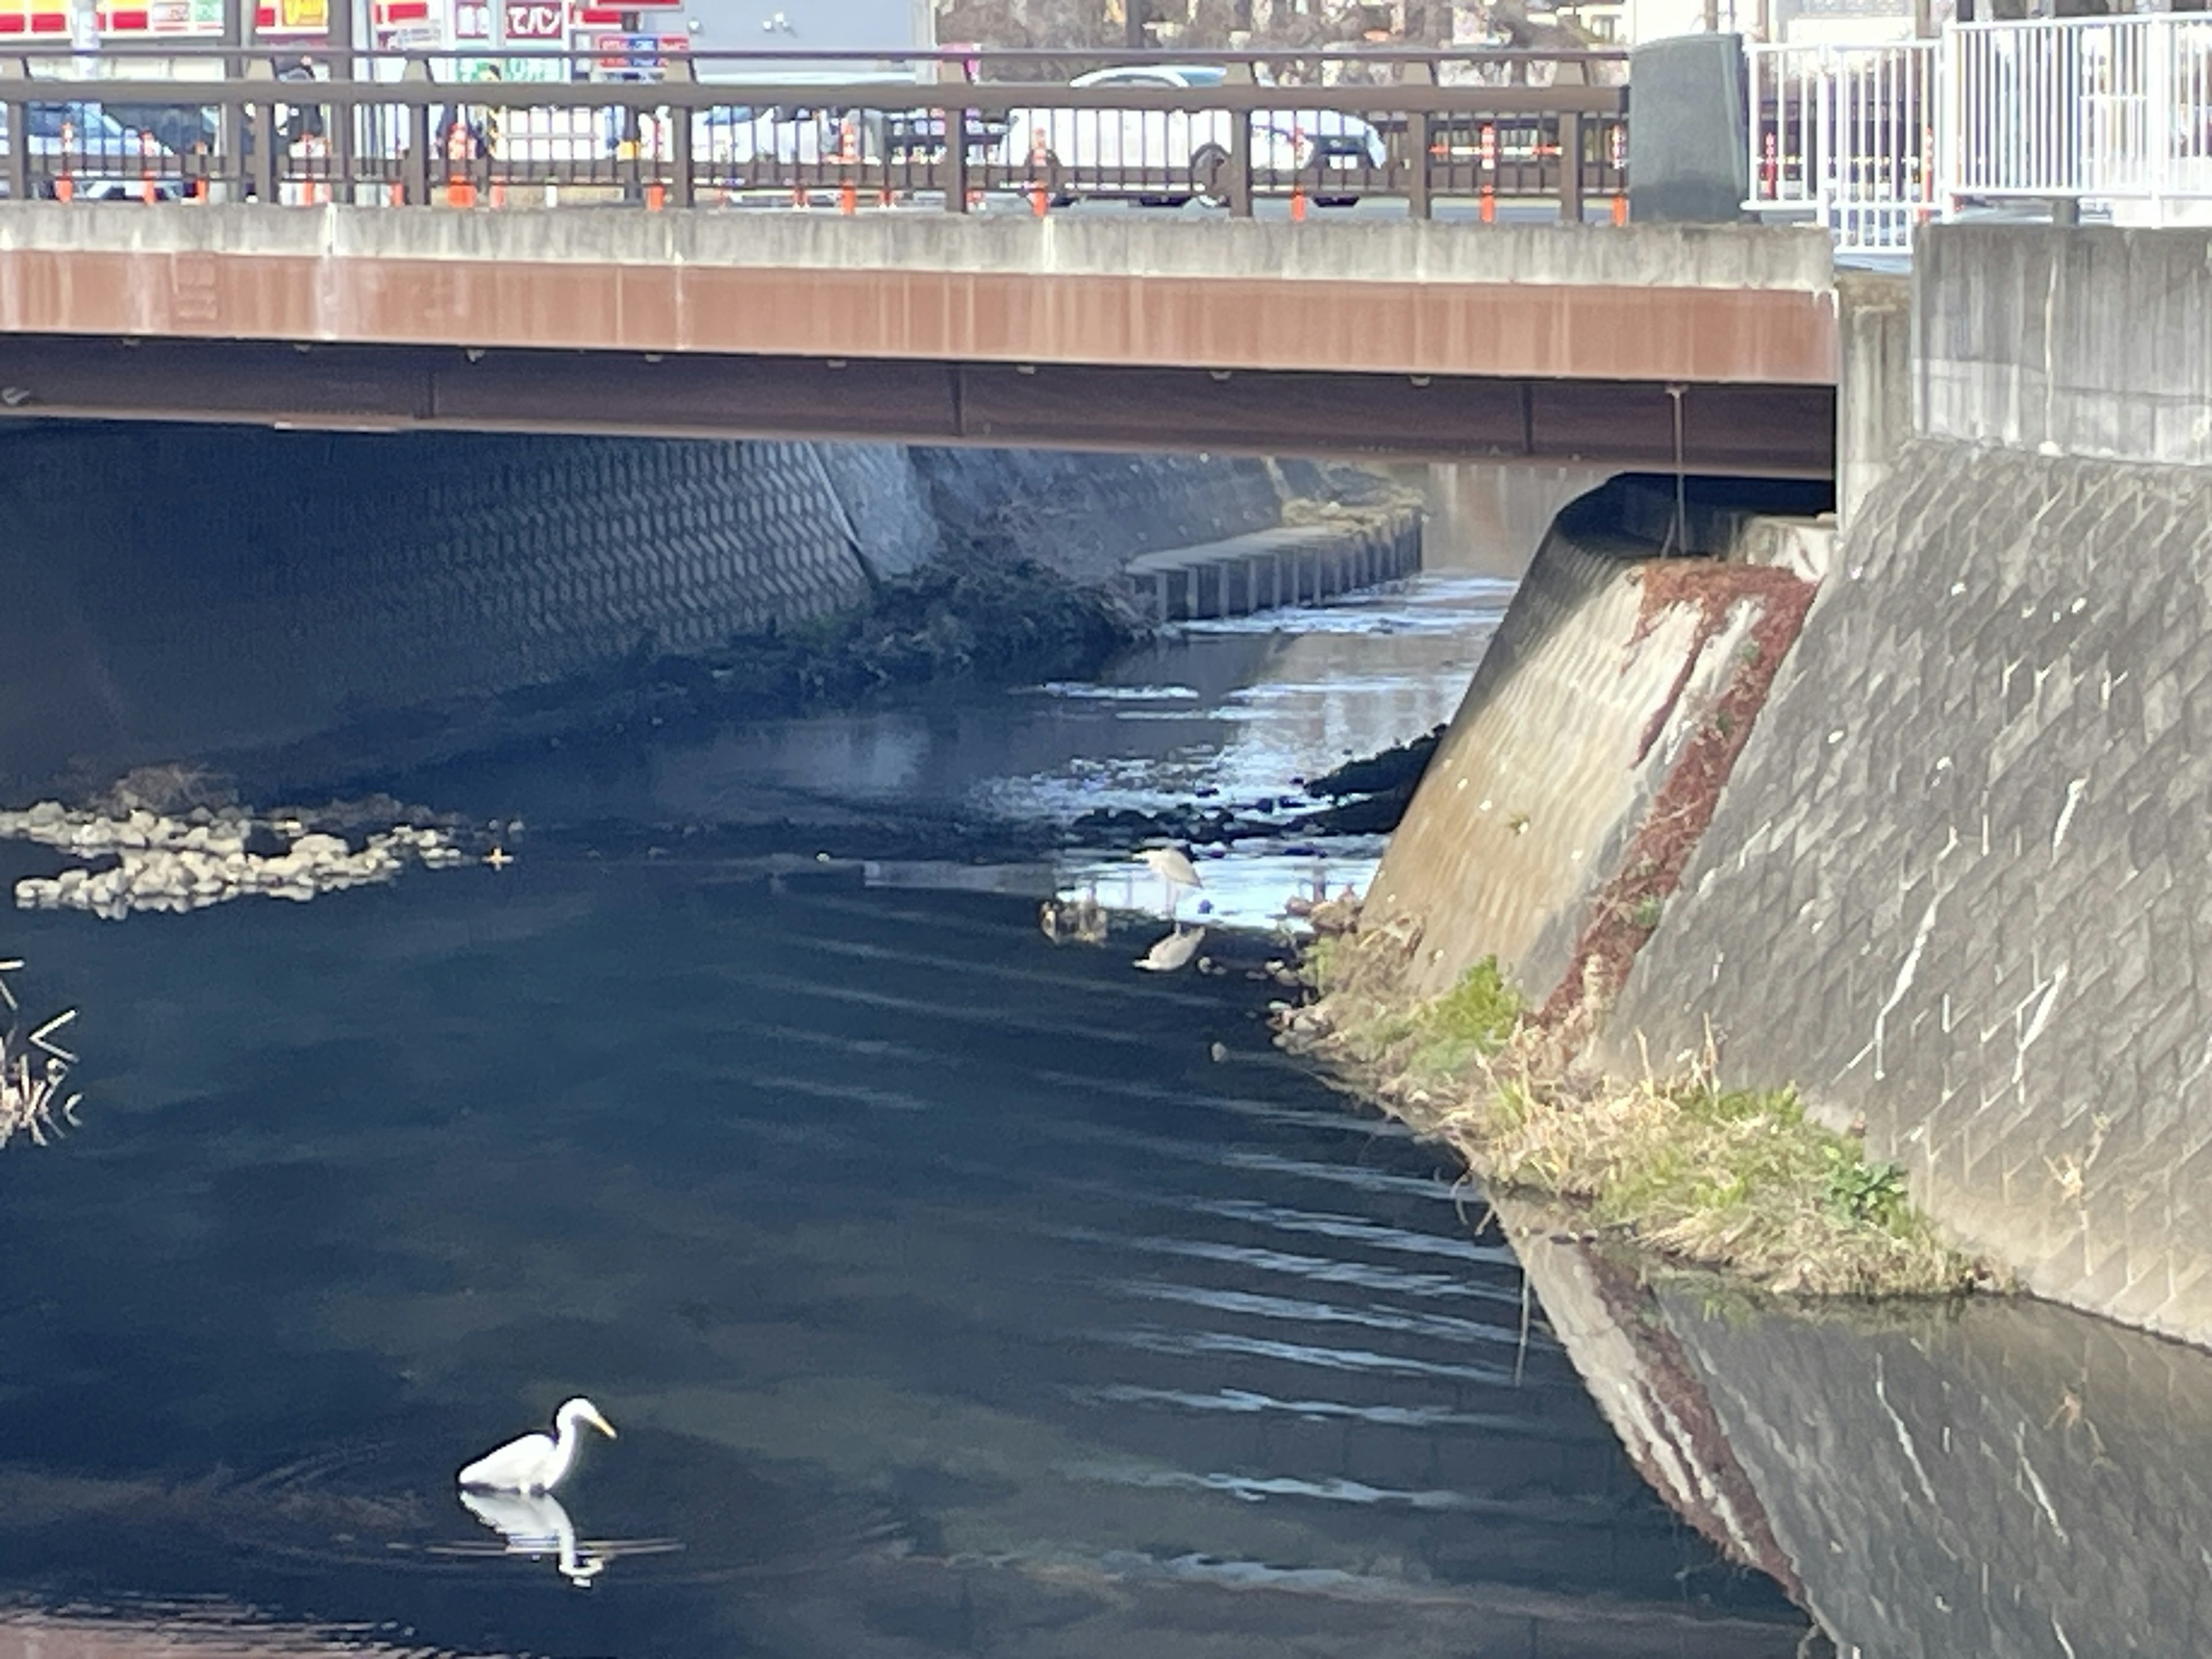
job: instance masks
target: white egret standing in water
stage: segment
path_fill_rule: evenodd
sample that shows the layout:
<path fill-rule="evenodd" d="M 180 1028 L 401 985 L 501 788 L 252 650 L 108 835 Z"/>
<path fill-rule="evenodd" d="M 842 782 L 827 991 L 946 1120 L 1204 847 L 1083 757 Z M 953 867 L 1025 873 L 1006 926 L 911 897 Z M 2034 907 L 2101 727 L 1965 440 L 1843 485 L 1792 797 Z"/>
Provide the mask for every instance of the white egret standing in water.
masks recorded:
<path fill-rule="evenodd" d="M 1132 855 L 1162 878 L 1168 895 L 1170 912 L 1171 918 L 1179 902 L 1180 890 L 1184 888 L 1202 889 L 1204 884 L 1192 860 L 1181 849 L 1172 847 L 1140 848 Z"/>
<path fill-rule="evenodd" d="M 491 1451 L 461 1469 L 457 1478 L 461 1487 L 537 1494 L 546 1493 L 565 1476 L 574 1458 L 579 1437 L 578 1423 L 587 1423 L 612 1439 L 617 1432 L 589 1400 L 575 1396 L 560 1406 L 555 1416 L 556 1435 L 526 1434 Z"/>

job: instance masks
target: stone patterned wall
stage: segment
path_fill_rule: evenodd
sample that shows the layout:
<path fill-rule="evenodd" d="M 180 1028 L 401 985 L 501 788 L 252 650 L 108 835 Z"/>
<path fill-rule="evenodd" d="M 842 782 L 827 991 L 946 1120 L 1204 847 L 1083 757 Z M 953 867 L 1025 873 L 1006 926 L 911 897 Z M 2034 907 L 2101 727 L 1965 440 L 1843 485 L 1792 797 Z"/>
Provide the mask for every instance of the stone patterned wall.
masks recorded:
<path fill-rule="evenodd" d="M 1816 1112 L 1835 1124 L 1863 1118 L 1870 1155 L 1901 1162 L 1919 1201 L 1968 1242 L 2015 1266 L 2036 1292 L 2180 1337 L 2212 1341 L 2212 471 L 2082 460 L 1919 440 L 1866 502 L 1662 926 L 1641 953 L 1603 1043 L 1607 1060 L 1630 1064 L 1639 1030 L 1658 1055 L 1695 1048 L 1711 1020 L 1734 1081 L 1799 1085 Z"/>
<path fill-rule="evenodd" d="M 1079 582 L 1104 580 L 1137 554 L 1216 540 L 1272 526 L 1281 520 L 1284 495 L 1280 481 L 1266 461 L 1225 458 L 924 447 L 910 452 L 939 521 L 950 538 L 985 543 L 1012 541 Z"/>
<path fill-rule="evenodd" d="M 648 647 L 681 651 L 858 603 L 872 582 L 910 572 L 950 547 L 990 536 L 1036 550 L 1081 580 L 1104 580 L 1135 551 L 1278 523 L 1285 492 L 1267 464 L 1193 457 L 1048 454 L 769 442 L 723 443 L 493 435 L 369 435 L 149 426 L 15 428 L 0 435 L 0 776 L 37 777 L 82 754 L 125 763 L 308 735 L 351 712 L 514 689 Z"/>
<path fill-rule="evenodd" d="M 53 687 L 17 684 L 25 707 L 0 710 L 9 758 L 20 763 L 41 715 L 58 735 L 142 751 L 282 738 L 315 729 L 349 708 L 507 689 L 559 675 L 647 644 L 679 649 L 854 602 L 866 589 L 852 524 L 811 446 L 512 437 L 362 436 L 192 428 L 121 427 L 96 434 L 59 430 L 15 441 L 0 487 L 0 563 L 9 593 L 25 598 L 7 626 L 11 656 L 27 635 L 63 630 L 76 643 L 66 683 L 89 690 L 75 711 L 52 708 Z"/>

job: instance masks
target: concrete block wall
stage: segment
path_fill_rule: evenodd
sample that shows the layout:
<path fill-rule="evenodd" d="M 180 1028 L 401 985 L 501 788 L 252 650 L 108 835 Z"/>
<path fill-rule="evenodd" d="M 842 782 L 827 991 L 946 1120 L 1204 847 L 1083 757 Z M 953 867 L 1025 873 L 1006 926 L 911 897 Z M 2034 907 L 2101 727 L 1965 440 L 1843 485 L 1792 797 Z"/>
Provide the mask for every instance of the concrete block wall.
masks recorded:
<path fill-rule="evenodd" d="M 83 756 L 119 765 L 290 739 L 325 729 L 345 715 L 534 684 L 646 647 L 681 651 L 854 605 L 881 581 L 987 534 L 1044 554 L 1079 580 L 1104 580 L 1137 550 L 1278 523 L 1285 491 L 1266 464 L 1188 457 L 914 452 L 900 447 L 490 435 L 334 434 L 218 427 L 53 425 L 0 433 L 0 580 L 12 602 L 0 620 L 0 777 L 33 780 Z"/>
<path fill-rule="evenodd" d="M 1923 440 L 1907 447 L 1847 542 L 1662 925 L 1638 960 L 1605 1042 L 1613 1062 L 1631 1063 L 1637 1030 L 1662 1054 L 1695 1048 L 1712 1021 L 1732 1079 L 1801 1085 L 1814 1110 L 1838 1125 L 1863 1117 L 1871 1154 L 1904 1164 L 1917 1197 L 1963 1238 L 2017 1267 L 2035 1291 L 2179 1336 L 2212 1341 L 2212 471 L 2033 455 Z"/>
<path fill-rule="evenodd" d="M 1266 461 L 1223 457 L 917 447 L 909 453 L 935 514 L 949 538 L 988 544 L 1012 540 L 1079 582 L 1109 580 L 1137 555 L 1268 529 L 1280 521 L 1285 494 L 1279 479 Z"/>
<path fill-rule="evenodd" d="M 149 757 L 291 737 L 320 728 L 349 710 L 507 689 L 555 677 L 651 643 L 678 650 L 854 602 L 867 586 L 850 520 L 812 447 L 502 437 L 343 436 L 234 428 L 133 427 L 50 430 L 15 438 L 0 482 L 0 563 L 9 593 L 28 598 L 5 624 L 9 650 L 65 669 L 58 678 L 15 677 L 0 734 L 9 769 L 23 770 L 84 749 Z"/>
<path fill-rule="evenodd" d="M 1599 1054 L 1617 1066 L 1698 1047 L 1711 1022 L 1735 1081 L 1799 1086 L 1815 1113 L 1838 1127 L 1863 1121 L 1870 1154 L 1902 1164 L 1917 1200 L 1961 1240 L 2015 1270 L 2037 1293 L 2184 1339 L 2212 1343 L 2212 356 L 2191 347 L 2212 295 L 2212 235 L 1954 225 L 1925 238 L 1915 277 L 1916 435 L 1860 501 L 1838 559 L 1663 923 L 1638 958 Z"/>

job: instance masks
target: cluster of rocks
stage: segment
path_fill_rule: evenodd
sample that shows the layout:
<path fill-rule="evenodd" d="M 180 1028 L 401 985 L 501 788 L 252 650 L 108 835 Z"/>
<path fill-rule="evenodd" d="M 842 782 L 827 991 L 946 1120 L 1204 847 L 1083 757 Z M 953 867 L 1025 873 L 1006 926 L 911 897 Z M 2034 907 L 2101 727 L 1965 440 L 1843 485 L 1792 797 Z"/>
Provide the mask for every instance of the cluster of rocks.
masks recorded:
<path fill-rule="evenodd" d="M 0 811 L 0 835 L 47 845 L 86 859 L 114 862 L 69 868 L 52 877 L 26 877 L 15 885 L 19 908 L 74 908 L 118 920 L 135 911 L 185 912 L 253 895 L 304 902 L 319 894 L 392 878 L 410 861 L 434 868 L 460 864 L 466 855 L 446 830 L 404 823 L 368 836 L 358 848 L 339 836 L 312 831 L 299 819 L 262 820 L 239 807 L 198 808 L 179 817 L 138 807 L 124 814 L 70 809 L 49 800 L 20 811 Z"/>

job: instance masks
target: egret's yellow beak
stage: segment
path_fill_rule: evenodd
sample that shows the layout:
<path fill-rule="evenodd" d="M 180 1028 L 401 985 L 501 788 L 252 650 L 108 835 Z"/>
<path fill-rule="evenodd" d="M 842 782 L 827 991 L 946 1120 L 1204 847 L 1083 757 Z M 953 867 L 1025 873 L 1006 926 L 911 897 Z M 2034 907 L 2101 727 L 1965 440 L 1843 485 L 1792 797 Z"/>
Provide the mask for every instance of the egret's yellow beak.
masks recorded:
<path fill-rule="evenodd" d="M 616 1430 L 605 1418 L 594 1411 L 589 1414 L 588 1420 L 609 1438 L 617 1437 Z"/>

